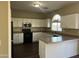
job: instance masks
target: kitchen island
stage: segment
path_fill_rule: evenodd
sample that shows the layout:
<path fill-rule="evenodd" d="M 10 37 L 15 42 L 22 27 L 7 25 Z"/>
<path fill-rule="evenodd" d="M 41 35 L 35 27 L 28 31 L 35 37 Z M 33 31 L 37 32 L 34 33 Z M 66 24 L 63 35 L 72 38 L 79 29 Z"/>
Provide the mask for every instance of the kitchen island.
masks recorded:
<path fill-rule="evenodd" d="M 39 54 L 40 58 L 66 58 L 74 56 L 79 54 L 79 37 L 67 36 L 61 35 L 57 35 L 59 34 L 55 35 L 47 34 L 46 33 L 42 35 L 43 36 L 39 38 Z"/>

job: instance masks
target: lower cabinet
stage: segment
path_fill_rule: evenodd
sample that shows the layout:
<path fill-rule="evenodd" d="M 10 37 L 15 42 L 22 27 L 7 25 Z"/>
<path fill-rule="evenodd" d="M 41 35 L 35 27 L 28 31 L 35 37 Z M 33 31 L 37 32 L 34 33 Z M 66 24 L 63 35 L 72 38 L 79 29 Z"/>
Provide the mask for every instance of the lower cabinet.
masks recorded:
<path fill-rule="evenodd" d="M 19 36 L 19 43 L 23 43 L 24 42 L 23 39 L 23 33 L 20 33 Z"/>
<path fill-rule="evenodd" d="M 33 40 L 31 41 L 36 42 L 38 42 L 41 36 L 42 38 L 44 34 L 45 34 L 47 33 L 39 32 L 33 32 Z"/>
<path fill-rule="evenodd" d="M 15 44 L 19 44 L 23 43 L 23 33 L 13 33 L 13 43 Z"/>
<path fill-rule="evenodd" d="M 35 32 L 33 32 L 33 40 L 31 41 L 36 42 L 38 41 L 39 33 Z"/>
<path fill-rule="evenodd" d="M 13 43 L 16 44 L 20 44 L 24 43 L 24 34 L 22 33 L 13 33 Z M 45 34 L 47 33 L 39 32 L 33 32 L 32 42 L 38 42 L 41 36 L 42 38 L 44 34 Z"/>

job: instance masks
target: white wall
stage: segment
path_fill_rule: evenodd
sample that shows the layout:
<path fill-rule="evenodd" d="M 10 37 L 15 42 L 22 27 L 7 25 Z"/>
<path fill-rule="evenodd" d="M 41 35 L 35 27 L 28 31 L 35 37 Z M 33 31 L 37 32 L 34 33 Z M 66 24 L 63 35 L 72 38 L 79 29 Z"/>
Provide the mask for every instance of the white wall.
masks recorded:
<path fill-rule="evenodd" d="M 47 27 L 47 19 L 33 19 L 21 18 L 12 18 L 12 19 L 14 23 L 13 22 L 14 27 L 22 27 L 22 23 L 26 22 L 30 22 L 32 25 L 32 27 Z"/>

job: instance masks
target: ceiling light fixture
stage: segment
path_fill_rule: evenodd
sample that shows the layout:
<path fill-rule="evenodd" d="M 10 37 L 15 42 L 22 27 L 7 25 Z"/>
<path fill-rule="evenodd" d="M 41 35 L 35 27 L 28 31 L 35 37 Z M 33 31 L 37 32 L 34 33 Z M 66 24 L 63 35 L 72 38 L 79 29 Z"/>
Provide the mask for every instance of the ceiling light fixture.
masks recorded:
<path fill-rule="evenodd" d="M 34 7 L 40 7 L 40 5 L 38 4 L 34 4 Z"/>

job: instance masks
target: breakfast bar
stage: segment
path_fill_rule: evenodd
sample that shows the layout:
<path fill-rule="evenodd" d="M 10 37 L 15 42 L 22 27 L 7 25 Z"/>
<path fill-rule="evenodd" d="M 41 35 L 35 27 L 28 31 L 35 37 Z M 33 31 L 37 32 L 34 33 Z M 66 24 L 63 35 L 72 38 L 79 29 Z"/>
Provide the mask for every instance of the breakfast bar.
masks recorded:
<path fill-rule="evenodd" d="M 39 38 L 39 54 L 40 58 L 68 58 L 79 54 L 79 37 L 71 36 L 62 35 L 54 34 L 50 35 L 52 34 L 46 34 L 46 33 L 42 35 L 43 36 Z"/>

